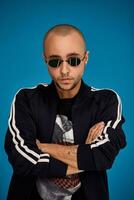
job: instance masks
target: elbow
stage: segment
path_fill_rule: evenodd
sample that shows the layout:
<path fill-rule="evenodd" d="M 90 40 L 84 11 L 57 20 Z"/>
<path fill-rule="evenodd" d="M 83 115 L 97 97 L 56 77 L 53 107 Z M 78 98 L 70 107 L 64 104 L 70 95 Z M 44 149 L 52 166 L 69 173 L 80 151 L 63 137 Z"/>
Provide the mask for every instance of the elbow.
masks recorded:
<path fill-rule="evenodd" d="M 96 169 L 97 171 L 104 170 L 108 170 L 112 168 L 113 164 L 115 159 L 106 159 L 106 158 L 100 161 L 97 161 L 96 164 Z"/>
<path fill-rule="evenodd" d="M 108 170 L 112 168 L 114 161 L 114 160 L 107 162 L 107 165 L 105 166 L 104 167 L 105 170 Z"/>
<path fill-rule="evenodd" d="M 29 163 L 24 162 L 26 163 L 23 162 L 17 162 L 17 161 L 16 159 L 14 163 L 14 161 L 9 159 L 9 163 L 11 164 L 13 171 L 16 175 L 22 176 L 26 176 L 33 175 L 33 171 L 35 170 L 33 170 L 35 166 L 34 167 L 32 163 L 32 165 Z"/>
<path fill-rule="evenodd" d="M 120 147 L 121 149 L 126 147 L 127 143 L 125 134 L 121 135 L 121 137 L 119 139 Z"/>

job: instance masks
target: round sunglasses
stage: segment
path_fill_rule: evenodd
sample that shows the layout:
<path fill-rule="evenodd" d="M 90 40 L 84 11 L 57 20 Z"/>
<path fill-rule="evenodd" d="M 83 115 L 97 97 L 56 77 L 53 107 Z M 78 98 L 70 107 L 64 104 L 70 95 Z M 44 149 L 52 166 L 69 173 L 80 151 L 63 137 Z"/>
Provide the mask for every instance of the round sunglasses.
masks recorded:
<path fill-rule="evenodd" d="M 84 60 L 86 53 L 85 51 L 84 57 L 82 59 L 77 56 L 71 56 L 66 59 L 68 60 L 64 60 L 60 58 L 55 58 L 45 59 L 46 62 L 50 67 L 57 68 L 61 65 L 62 62 L 67 62 L 70 66 L 74 67 L 78 67 L 76 66 L 80 65 L 80 63 Z"/>

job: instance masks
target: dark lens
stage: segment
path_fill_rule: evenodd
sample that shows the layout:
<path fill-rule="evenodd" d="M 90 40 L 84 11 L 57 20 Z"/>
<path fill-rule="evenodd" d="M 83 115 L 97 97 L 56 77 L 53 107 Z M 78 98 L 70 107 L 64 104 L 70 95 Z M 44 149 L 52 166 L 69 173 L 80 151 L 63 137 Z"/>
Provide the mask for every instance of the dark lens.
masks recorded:
<path fill-rule="evenodd" d="M 52 59 L 48 61 L 48 65 L 55 68 L 59 66 L 60 64 L 60 59 Z"/>
<path fill-rule="evenodd" d="M 72 66 L 78 66 L 79 65 L 81 61 L 80 58 L 74 57 L 72 57 L 68 59 L 68 63 Z"/>

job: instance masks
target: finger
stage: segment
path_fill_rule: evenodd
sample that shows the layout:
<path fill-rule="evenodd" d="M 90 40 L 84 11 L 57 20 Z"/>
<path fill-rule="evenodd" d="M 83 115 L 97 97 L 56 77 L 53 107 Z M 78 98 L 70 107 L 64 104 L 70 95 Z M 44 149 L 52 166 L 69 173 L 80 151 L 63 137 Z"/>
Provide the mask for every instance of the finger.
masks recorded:
<path fill-rule="evenodd" d="M 96 139 L 98 137 L 102 134 L 104 127 L 105 126 L 101 126 L 97 128 L 97 130 L 96 128 L 92 134 L 92 140 Z"/>
<path fill-rule="evenodd" d="M 91 128 L 89 131 L 89 135 L 92 131 L 93 132 L 100 127 L 103 127 L 104 126 L 104 122 L 100 122 L 96 124 L 92 127 Z"/>
<path fill-rule="evenodd" d="M 100 129 L 96 131 L 92 136 L 92 140 L 94 140 L 102 135 L 103 129 Z"/>
<path fill-rule="evenodd" d="M 42 145 L 39 140 L 36 140 L 36 144 L 41 151 L 42 149 Z"/>
<path fill-rule="evenodd" d="M 86 144 L 87 143 L 91 142 L 93 138 L 92 138 L 96 129 L 99 127 L 101 126 L 99 125 L 103 126 L 104 124 L 104 122 L 100 122 L 96 124 L 92 127 L 91 128 L 89 131 L 88 136 L 86 140 Z"/>
<path fill-rule="evenodd" d="M 99 132 L 99 135 L 102 129 L 103 131 L 104 126 L 104 122 L 100 122 L 96 124 L 90 129 L 86 142 L 92 141 L 96 136 L 96 134 L 97 136 Z"/>
<path fill-rule="evenodd" d="M 40 144 L 39 143 L 38 148 L 42 151 L 44 151 L 44 147 Z"/>
<path fill-rule="evenodd" d="M 94 129 L 94 127 L 92 127 L 89 131 L 86 141 L 86 144 L 90 144 L 92 140 L 93 133 Z"/>
<path fill-rule="evenodd" d="M 99 129 L 104 127 L 103 123 L 99 123 L 97 124 L 91 128 L 90 133 L 89 131 L 89 135 L 91 138 L 94 134 L 95 133 L 99 130 Z"/>
<path fill-rule="evenodd" d="M 40 142 L 37 138 L 36 140 L 36 143 L 37 145 L 41 143 Z"/>
<path fill-rule="evenodd" d="M 95 127 L 91 134 L 92 134 L 92 137 L 94 137 L 98 135 L 99 133 L 100 135 L 100 132 L 104 129 L 104 125 L 103 124 L 99 124 L 99 125 Z"/>
<path fill-rule="evenodd" d="M 92 142 L 92 138 L 88 138 L 90 139 L 86 140 L 86 144 L 91 144 Z"/>

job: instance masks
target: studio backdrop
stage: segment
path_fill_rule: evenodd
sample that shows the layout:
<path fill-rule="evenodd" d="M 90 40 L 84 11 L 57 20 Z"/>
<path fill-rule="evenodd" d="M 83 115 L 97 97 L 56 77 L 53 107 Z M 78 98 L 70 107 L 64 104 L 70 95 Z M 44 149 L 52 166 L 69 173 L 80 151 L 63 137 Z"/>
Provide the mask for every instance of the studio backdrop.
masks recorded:
<path fill-rule="evenodd" d="M 4 150 L 4 143 L 11 103 L 14 96 L 18 89 L 26 87 L 31 87 L 41 83 L 50 83 L 51 80 L 48 74 L 47 69 L 42 57 L 42 43 L 45 32 L 51 27 L 57 24 L 66 23 L 74 25 L 82 31 L 86 38 L 87 48 L 90 52 L 90 57 L 85 71 L 84 78 L 85 82 L 90 85 L 97 88 L 111 88 L 118 92 L 122 100 L 123 106 L 123 111 L 126 121 L 123 127 L 127 138 L 127 147 L 121 151 L 119 156 L 116 159 L 112 169 L 108 170 L 110 196 L 110 200 L 134 200 L 134 192 L 133 188 L 134 182 L 134 168 L 133 145 L 134 137 L 133 118 L 134 108 L 133 104 L 134 100 L 133 95 L 134 59 L 133 61 L 134 49 L 134 1 L 128 0 L 111 0 L 107 1 L 103 0 L 32 0 L 0 0 L 0 87 L 0 200 L 6 200 L 7 192 L 12 172 L 12 169 L 8 161 L 7 156 Z"/>

